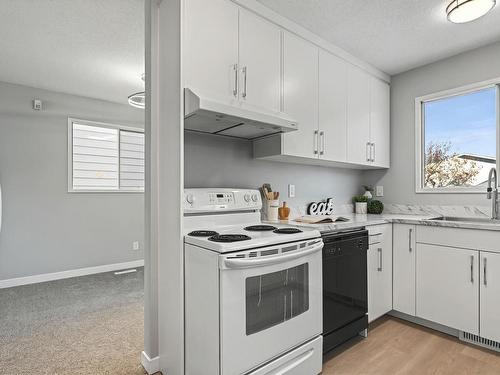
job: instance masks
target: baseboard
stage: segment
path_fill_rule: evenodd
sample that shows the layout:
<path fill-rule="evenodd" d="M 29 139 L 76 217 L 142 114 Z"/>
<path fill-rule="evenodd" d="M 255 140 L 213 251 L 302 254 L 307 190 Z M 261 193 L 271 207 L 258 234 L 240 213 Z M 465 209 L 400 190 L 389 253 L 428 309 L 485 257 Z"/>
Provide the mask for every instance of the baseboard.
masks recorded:
<path fill-rule="evenodd" d="M 452 328 L 424 319 L 403 313 L 393 310 L 387 314 L 397 318 L 405 320 L 410 322 L 416 324 L 438 331 L 452 336 L 458 337 L 460 332 L 456 329 Z"/>
<path fill-rule="evenodd" d="M 144 266 L 144 260 L 137 260 L 128 262 L 118 263 L 99 266 L 70 270 L 58 272 L 35 275 L 31 276 L 0 280 L 0 289 L 18 286 L 50 281 L 69 278 L 88 275 L 121 270 L 131 268 Z"/>
<path fill-rule="evenodd" d="M 141 363 L 144 368 L 149 375 L 150 375 L 154 374 L 160 370 L 159 367 L 159 358 L 158 356 L 151 359 L 144 351 L 141 354 Z"/>

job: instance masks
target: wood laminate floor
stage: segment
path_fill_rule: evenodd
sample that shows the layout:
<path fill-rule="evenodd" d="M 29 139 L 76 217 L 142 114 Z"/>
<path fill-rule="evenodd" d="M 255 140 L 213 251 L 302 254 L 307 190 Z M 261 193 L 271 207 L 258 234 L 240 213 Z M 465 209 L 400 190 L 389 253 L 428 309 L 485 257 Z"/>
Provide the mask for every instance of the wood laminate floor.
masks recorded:
<path fill-rule="evenodd" d="M 495 352 L 464 343 L 451 336 L 392 317 L 383 317 L 370 326 L 368 339 L 357 338 L 330 353 L 326 358 L 323 368 L 322 375 L 399 375 L 406 374 L 425 375 L 429 374 L 444 375 L 500 375 L 500 354 Z"/>

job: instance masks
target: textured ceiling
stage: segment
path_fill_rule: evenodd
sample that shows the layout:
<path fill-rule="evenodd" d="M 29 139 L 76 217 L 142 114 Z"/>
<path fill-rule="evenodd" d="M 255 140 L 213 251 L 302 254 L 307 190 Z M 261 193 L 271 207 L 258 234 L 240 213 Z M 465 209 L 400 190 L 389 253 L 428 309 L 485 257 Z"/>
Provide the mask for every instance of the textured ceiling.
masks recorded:
<path fill-rule="evenodd" d="M 0 13 L 0 81 L 14 83 L 127 104 L 127 95 L 145 89 L 140 77 L 144 70 L 144 0 L 1 0 Z"/>
<path fill-rule="evenodd" d="M 435 61 L 500 40 L 500 3 L 484 17 L 468 24 L 452 24 L 446 20 L 445 9 L 449 1 L 443 0 L 257 0 L 262 4 L 291 20 L 385 72 L 392 75 Z"/>

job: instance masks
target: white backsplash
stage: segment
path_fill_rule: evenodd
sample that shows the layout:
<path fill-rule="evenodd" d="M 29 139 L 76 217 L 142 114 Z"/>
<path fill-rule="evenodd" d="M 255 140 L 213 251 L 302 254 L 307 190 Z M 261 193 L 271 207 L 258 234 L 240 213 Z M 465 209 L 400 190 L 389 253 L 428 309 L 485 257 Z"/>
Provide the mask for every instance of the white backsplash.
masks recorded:
<path fill-rule="evenodd" d="M 419 205 L 397 204 L 384 204 L 384 213 L 389 214 L 418 215 L 454 216 L 457 217 L 490 217 L 491 209 L 489 206 L 459 206 Z"/>

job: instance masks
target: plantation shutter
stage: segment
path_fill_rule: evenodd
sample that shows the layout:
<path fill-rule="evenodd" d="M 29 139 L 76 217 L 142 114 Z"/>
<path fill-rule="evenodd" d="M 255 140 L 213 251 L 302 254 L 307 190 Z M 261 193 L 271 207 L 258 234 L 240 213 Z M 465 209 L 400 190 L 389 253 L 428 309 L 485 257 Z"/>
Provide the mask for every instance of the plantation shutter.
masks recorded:
<path fill-rule="evenodd" d="M 131 190 L 144 191 L 144 146 L 145 142 L 144 133 L 130 131 L 120 130 L 120 186 L 121 190 Z"/>
<path fill-rule="evenodd" d="M 73 167 L 72 180 L 73 190 L 119 190 L 119 130 L 117 129 L 73 123 L 72 134 L 72 169 Z"/>

